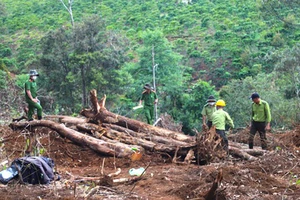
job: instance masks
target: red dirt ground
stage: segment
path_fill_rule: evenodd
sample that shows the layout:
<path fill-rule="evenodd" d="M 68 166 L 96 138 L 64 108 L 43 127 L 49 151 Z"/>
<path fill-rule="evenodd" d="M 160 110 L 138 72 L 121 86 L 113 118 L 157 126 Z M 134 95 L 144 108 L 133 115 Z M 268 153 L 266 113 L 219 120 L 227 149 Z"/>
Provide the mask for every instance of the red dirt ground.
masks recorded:
<path fill-rule="evenodd" d="M 15 182 L 7 185 L 0 185 L 1 199 L 83 199 L 96 184 L 90 181 L 73 183 L 71 176 L 101 177 L 102 164 L 104 160 L 104 173 L 108 174 L 116 171 L 116 168 L 121 168 L 121 174 L 113 178 L 129 178 L 128 170 L 131 168 L 144 167 L 151 163 L 145 174 L 143 179 L 134 183 L 109 186 L 100 186 L 96 193 L 90 199 L 132 199 L 169 200 L 196 199 L 210 188 L 219 170 L 223 169 L 223 181 L 218 190 L 218 199 L 247 200 L 295 200 L 300 199 L 300 127 L 296 127 L 293 131 L 280 134 L 268 134 L 270 151 L 265 155 L 256 161 L 243 161 L 239 159 L 230 157 L 217 163 L 211 163 L 207 165 L 199 166 L 193 164 L 187 165 L 173 164 L 168 156 L 153 152 L 149 152 L 139 161 L 132 162 L 129 158 L 115 158 L 102 156 L 85 147 L 79 146 L 67 140 L 63 139 L 56 133 L 46 128 L 40 128 L 34 131 L 39 144 L 35 145 L 45 149 L 44 155 L 51 157 L 55 162 L 57 172 L 61 175 L 61 179 L 48 185 L 22 185 Z M 24 155 L 26 147 L 26 139 L 29 133 L 25 131 L 13 131 L 7 126 L 0 126 L 0 139 L 2 138 L 0 145 L 0 164 L 7 159 L 9 164 L 15 159 Z M 228 137 L 233 141 L 247 143 L 248 131 L 246 130 Z M 259 146 L 259 138 L 255 139 L 255 144 Z M 132 193 L 130 192 L 134 186 Z"/>

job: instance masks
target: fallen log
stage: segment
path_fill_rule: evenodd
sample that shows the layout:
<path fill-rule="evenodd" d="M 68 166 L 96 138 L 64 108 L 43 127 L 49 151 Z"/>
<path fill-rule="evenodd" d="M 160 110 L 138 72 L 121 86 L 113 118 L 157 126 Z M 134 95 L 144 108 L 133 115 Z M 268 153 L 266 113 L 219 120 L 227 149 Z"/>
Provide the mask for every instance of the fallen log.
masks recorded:
<path fill-rule="evenodd" d="M 97 94 L 96 90 L 92 90 L 90 93 L 90 98 L 93 105 L 94 110 L 93 108 L 94 117 L 91 119 L 94 121 L 101 121 L 102 123 L 115 124 L 122 127 L 132 130 L 136 132 L 142 132 L 150 135 L 154 135 L 166 137 L 185 142 L 194 142 L 194 138 L 190 136 L 180 133 L 157 127 L 152 126 L 142 122 L 122 116 L 113 113 L 108 111 L 105 107 L 105 102 L 106 98 L 105 95 L 99 103 L 97 99 Z M 88 110 L 83 110 L 82 112 L 81 110 L 81 115 L 86 116 L 86 117 L 91 116 L 91 112 L 86 111 Z"/>
<path fill-rule="evenodd" d="M 246 153 L 256 157 L 259 156 L 263 156 L 267 151 L 268 150 L 253 149 L 242 149 L 242 151 Z"/>
<path fill-rule="evenodd" d="M 257 158 L 247 153 L 242 150 L 235 147 L 229 146 L 229 153 L 234 156 L 237 156 L 246 160 L 253 161 L 253 160 L 257 160 Z"/>
<path fill-rule="evenodd" d="M 84 123 L 86 124 L 81 124 L 77 125 L 77 128 L 90 134 L 97 138 L 101 138 L 106 141 L 108 140 L 106 139 L 110 139 L 113 141 L 118 141 L 126 144 L 137 145 L 141 146 L 147 150 L 152 151 L 157 151 L 171 153 L 175 152 L 175 151 L 177 147 L 173 145 L 171 141 L 170 140 L 169 144 L 164 144 L 156 143 L 157 141 L 146 140 L 140 137 L 143 134 L 135 133 L 133 137 L 131 135 L 124 132 L 120 132 L 110 128 L 105 128 L 105 129 L 97 125 L 89 123 Z M 184 143 L 185 147 L 189 145 Z M 107 138 L 103 138 L 104 135 Z"/>
<path fill-rule="evenodd" d="M 184 148 L 189 148 L 195 146 L 196 144 L 195 142 L 191 142 L 187 143 L 187 142 L 180 141 L 170 138 L 168 138 L 160 136 L 147 134 L 139 132 L 136 132 L 126 128 L 112 124 L 108 124 L 104 123 L 103 125 L 104 127 L 108 127 L 114 130 L 116 130 L 120 132 L 123 132 L 134 137 L 140 137 L 143 139 L 157 143 L 159 143 L 172 146 L 176 146 Z"/>
<path fill-rule="evenodd" d="M 85 123 L 89 120 L 85 118 L 74 117 L 61 115 L 47 115 L 49 116 L 45 116 L 44 119 L 48 119 L 52 121 L 54 120 L 52 119 L 57 119 L 59 123 L 60 122 L 63 123 L 76 124 L 74 125 L 78 124 Z"/>
<path fill-rule="evenodd" d="M 72 129 L 66 127 L 65 125 L 56 123 L 52 121 L 46 120 L 38 120 L 40 121 L 23 122 L 15 123 L 11 123 L 10 126 L 13 129 L 17 129 L 29 127 L 47 127 L 55 131 L 63 137 L 64 137 L 76 143 L 87 146 L 97 152 L 103 154 L 111 156 L 122 157 L 129 157 L 132 153 L 132 152 L 131 148 L 136 147 L 140 149 L 144 149 L 143 148 L 139 146 L 127 145 L 126 144 L 115 141 L 114 143 L 110 143 L 90 136 L 81 133 Z"/>

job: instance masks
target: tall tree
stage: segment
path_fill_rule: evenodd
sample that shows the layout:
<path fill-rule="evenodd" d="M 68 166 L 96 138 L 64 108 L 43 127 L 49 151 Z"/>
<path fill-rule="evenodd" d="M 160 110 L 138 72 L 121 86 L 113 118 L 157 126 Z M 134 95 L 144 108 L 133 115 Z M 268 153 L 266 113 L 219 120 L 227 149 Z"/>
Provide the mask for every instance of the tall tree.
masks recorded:
<path fill-rule="evenodd" d="M 279 57 L 275 70 L 281 80 L 280 84 L 285 90 L 285 95 L 287 99 L 291 99 L 296 98 L 297 100 L 297 105 L 296 110 L 300 111 L 300 64 L 299 66 L 300 60 L 300 43 L 297 44 L 291 48 L 286 49 L 282 52 L 277 55 Z M 300 115 L 298 112 L 296 120 L 299 121 L 300 119 Z"/>
<path fill-rule="evenodd" d="M 165 112 L 170 110 L 176 101 L 177 97 L 182 90 L 185 78 L 184 75 L 184 69 L 181 63 L 181 56 L 172 50 L 172 46 L 164 36 L 162 32 L 157 30 L 152 31 L 146 30 L 141 35 L 141 39 L 142 43 L 138 51 L 139 62 L 135 64 L 133 68 L 129 69 L 133 76 L 136 81 L 135 84 L 137 88 L 141 88 L 146 83 L 153 83 L 153 65 L 157 64 L 156 71 L 156 86 L 157 92 L 159 96 L 160 102 L 159 106 L 161 112 Z"/>
<path fill-rule="evenodd" d="M 65 1 L 61 0 L 60 1 L 64 7 L 68 12 L 70 16 L 72 26 L 74 27 L 74 21 L 72 8 L 74 1 L 75 0 L 68 0 L 68 3 L 67 4 L 63 2 Z"/>
<path fill-rule="evenodd" d="M 49 33 L 42 41 L 42 46 L 43 52 L 41 60 L 43 67 L 48 74 L 46 82 L 51 85 L 46 85 L 49 90 L 54 92 L 60 105 L 67 107 L 72 111 L 80 109 L 83 106 L 87 106 L 87 91 L 93 87 L 104 93 L 117 94 L 121 91 L 123 86 L 129 79 L 125 76 L 117 71 L 125 61 L 126 39 L 119 35 L 111 33 L 106 31 L 102 21 L 96 15 L 88 18 L 82 23 L 77 24 L 75 29 L 69 30 L 62 28 L 54 32 Z M 78 102 L 81 98 L 81 103 Z"/>

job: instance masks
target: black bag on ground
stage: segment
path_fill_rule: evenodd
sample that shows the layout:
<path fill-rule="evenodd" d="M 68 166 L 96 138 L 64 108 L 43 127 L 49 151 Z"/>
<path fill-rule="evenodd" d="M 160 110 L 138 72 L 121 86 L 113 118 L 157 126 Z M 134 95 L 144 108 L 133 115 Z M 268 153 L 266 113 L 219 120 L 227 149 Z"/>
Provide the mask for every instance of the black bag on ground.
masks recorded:
<path fill-rule="evenodd" d="M 54 181 L 54 174 L 53 172 L 54 162 L 52 159 L 44 157 L 23 157 L 15 160 L 13 162 L 10 168 L 14 168 L 15 166 L 18 168 L 18 172 L 20 172 L 19 176 L 23 183 L 36 184 L 49 184 L 53 179 Z M 7 178 L 3 180 L 1 180 L 1 174 L 0 177 L 0 182 L 6 184 L 13 178 L 18 176 L 16 173 L 9 181 Z"/>

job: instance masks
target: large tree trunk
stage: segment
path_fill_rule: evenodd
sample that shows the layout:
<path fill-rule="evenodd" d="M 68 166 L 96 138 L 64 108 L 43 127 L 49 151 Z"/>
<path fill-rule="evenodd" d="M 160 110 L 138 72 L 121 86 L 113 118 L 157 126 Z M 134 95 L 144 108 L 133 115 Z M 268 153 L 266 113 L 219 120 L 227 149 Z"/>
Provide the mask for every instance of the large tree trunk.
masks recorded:
<path fill-rule="evenodd" d="M 119 131 L 134 137 L 140 137 L 146 140 L 152 141 L 158 143 L 159 143 L 170 146 L 174 146 L 176 150 L 176 147 L 187 148 L 189 148 L 194 146 L 197 144 L 194 142 L 184 142 L 176 140 L 171 138 L 148 134 L 140 132 L 136 132 L 126 128 L 111 124 L 108 124 L 104 123 L 103 126 L 106 127 Z"/>
<path fill-rule="evenodd" d="M 107 125 L 109 127 L 104 128 L 99 126 L 95 124 L 87 123 L 83 123 L 85 124 L 79 124 L 76 126 L 78 130 L 83 131 L 84 131 L 93 135 L 94 137 L 101 138 L 105 136 L 110 139 L 113 140 L 119 141 L 126 144 L 138 145 L 141 146 L 147 150 L 154 151 L 165 152 L 170 153 L 174 153 L 178 147 L 187 149 L 191 147 L 189 144 L 177 141 L 175 141 L 172 139 L 165 138 L 164 141 L 161 136 L 150 137 L 145 134 L 141 133 L 137 133 L 133 131 L 129 130 L 124 130 L 124 132 L 120 132 L 119 130 L 122 130 L 120 126 L 118 130 L 111 128 L 115 126 L 110 127 Z M 162 143 L 159 141 L 163 141 Z"/>
<path fill-rule="evenodd" d="M 97 152 L 103 154 L 111 156 L 122 157 L 127 157 L 131 155 L 132 153 L 132 147 L 136 147 L 140 149 L 144 149 L 142 147 L 138 146 L 127 145 L 123 143 L 117 142 L 111 143 L 89 136 L 81 133 L 72 129 L 66 127 L 65 125 L 56 123 L 52 121 L 46 120 L 39 120 L 41 121 L 22 122 L 16 123 L 12 123 L 11 122 L 10 127 L 14 129 L 19 128 L 17 129 L 28 127 L 37 127 L 39 126 L 51 128 L 53 130 L 54 130 L 62 136 L 76 143 L 87 146 Z"/>
<path fill-rule="evenodd" d="M 257 158 L 253 156 L 242 150 L 235 147 L 229 146 L 229 153 L 234 156 L 236 156 L 242 158 L 246 160 L 253 161 L 253 160 L 257 160 Z"/>
<path fill-rule="evenodd" d="M 85 118 L 72 117 L 70 116 L 58 115 L 48 115 L 44 117 L 44 119 L 48 119 L 52 121 L 57 121 L 53 119 L 57 119 L 58 122 L 70 124 L 80 124 L 85 123 L 89 120 Z"/>
<path fill-rule="evenodd" d="M 152 126 L 142 122 L 122 116 L 113 113 L 108 111 L 105 107 L 105 97 L 98 103 L 97 97 L 97 93 L 94 89 L 90 93 L 91 102 L 92 102 L 94 110 L 94 114 L 95 114 L 93 118 L 94 121 L 99 121 L 102 123 L 114 124 L 131 130 L 137 132 L 141 132 L 146 133 L 150 135 L 155 135 L 170 138 L 172 138 L 179 141 L 188 142 L 195 142 L 194 138 L 184 134 L 161 128 Z M 86 110 L 85 110 L 80 113 L 85 116 L 87 116 L 85 115 L 91 116 L 87 114 Z"/>

